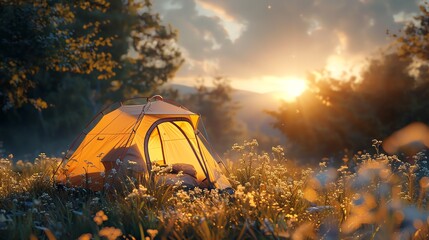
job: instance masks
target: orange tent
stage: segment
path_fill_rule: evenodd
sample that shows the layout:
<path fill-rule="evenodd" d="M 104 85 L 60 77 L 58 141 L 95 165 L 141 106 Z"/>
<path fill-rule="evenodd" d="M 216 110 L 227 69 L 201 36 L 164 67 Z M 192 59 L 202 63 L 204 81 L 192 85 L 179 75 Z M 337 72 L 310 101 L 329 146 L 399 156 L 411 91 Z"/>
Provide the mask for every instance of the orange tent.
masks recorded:
<path fill-rule="evenodd" d="M 106 114 L 101 113 L 101 118 L 89 132 L 83 134 L 83 139 L 77 149 L 69 152 L 64 159 L 57 174 L 57 181 L 64 184 L 86 187 L 95 190 L 100 190 L 107 186 L 110 178 L 114 178 L 116 173 L 125 169 L 129 172 L 140 174 L 147 177 L 155 166 L 184 166 L 191 167 L 194 174 L 190 174 L 198 184 L 221 189 L 229 188 L 231 185 L 221 170 L 197 129 L 200 116 L 182 107 L 165 101 L 159 95 L 148 99 L 147 104 L 129 105 L 122 105 L 116 109 Z"/>

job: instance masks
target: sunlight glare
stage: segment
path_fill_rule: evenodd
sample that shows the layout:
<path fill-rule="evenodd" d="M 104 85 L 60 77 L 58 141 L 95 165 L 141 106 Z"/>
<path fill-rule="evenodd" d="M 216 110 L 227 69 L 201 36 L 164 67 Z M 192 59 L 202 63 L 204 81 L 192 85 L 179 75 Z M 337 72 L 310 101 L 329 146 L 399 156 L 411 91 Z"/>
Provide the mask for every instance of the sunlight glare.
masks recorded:
<path fill-rule="evenodd" d="M 282 80 L 281 85 L 278 93 L 276 97 L 282 100 L 289 102 L 296 100 L 296 98 L 300 96 L 307 88 L 307 84 L 305 80 L 297 78 L 292 78 L 290 79 L 286 79 Z"/>

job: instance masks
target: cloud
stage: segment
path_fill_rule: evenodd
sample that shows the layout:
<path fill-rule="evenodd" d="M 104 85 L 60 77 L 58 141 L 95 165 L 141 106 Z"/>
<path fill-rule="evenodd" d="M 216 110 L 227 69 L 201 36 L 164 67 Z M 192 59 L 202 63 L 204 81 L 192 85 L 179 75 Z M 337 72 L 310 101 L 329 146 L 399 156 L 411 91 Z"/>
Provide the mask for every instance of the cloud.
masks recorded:
<path fill-rule="evenodd" d="M 193 63 L 193 67 L 186 65 L 179 75 L 184 76 L 201 76 L 208 75 L 218 72 L 234 79 L 248 79 L 260 76 L 305 76 L 306 72 L 323 68 L 328 64 L 332 64 L 332 59 L 341 59 L 345 61 L 344 65 L 349 65 L 346 60 L 358 56 L 367 56 L 391 41 L 386 34 L 386 29 L 394 33 L 403 27 L 402 21 L 418 11 L 418 1 L 390 0 L 371 0 L 349 1 L 327 0 L 245 0 L 223 1 L 201 0 L 184 0 L 180 2 L 169 0 L 165 1 L 154 2 L 156 11 L 160 12 L 163 17 L 164 22 L 172 24 L 179 32 L 179 44 L 186 50 L 189 63 Z"/>
<path fill-rule="evenodd" d="M 232 42 L 239 38 L 246 27 L 246 22 L 241 22 L 236 19 L 231 15 L 229 14 L 223 9 L 215 5 L 210 2 L 205 2 L 200 0 L 196 0 L 197 4 L 196 5 L 197 12 L 202 15 L 219 19 L 221 24 L 228 35 L 229 40 Z"/>

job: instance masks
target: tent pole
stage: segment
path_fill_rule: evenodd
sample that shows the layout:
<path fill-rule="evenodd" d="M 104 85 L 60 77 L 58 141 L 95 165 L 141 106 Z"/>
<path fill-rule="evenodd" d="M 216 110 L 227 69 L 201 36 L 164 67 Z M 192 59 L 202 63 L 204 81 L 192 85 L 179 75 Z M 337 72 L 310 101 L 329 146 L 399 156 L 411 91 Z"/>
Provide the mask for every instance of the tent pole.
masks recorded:
<path fill-rule="evenodd" d="M 211 181 L 209 172 L 207 171 L 209 171 L 207 166 L 206 163 L 207 160 L 206 159 L 203 155 L 204 155 L 201 150 L 200 144 L 199 143 L 198 136 L 194 133 L 196 140 L 198 148 L 199 151 L 204 165 L 205 166 L 207 175 L 206 174 L 207 179 L 208 177 L 209 183 L 213 185 L 213 187 L 215 187 L 213 182 Z M 214 178 L 213 180 L 215 180 Z"/>
<path fill-rule="evenodd" d="M 112 103 L 107 106 L 100 111 L 87 123 L 85 127 L 80 133 L 74 140 L 64 155 L 60 163 L 57 167 L 53 173 L 52 180 L 53 180 L 53 184 L 55 184 L 54 179 L 54 178 L 61 166 L 68 157 L 68 155 L 71 149 L 74 148 L 77 141 L 79 139 L 84 135 L 84 131 L 97 119 L 100 114 L 103 115 L 104 115 L 104 111 L 113 105 L 115 103 Z M 87 134 L 86 132 L 85 134 Z"/>

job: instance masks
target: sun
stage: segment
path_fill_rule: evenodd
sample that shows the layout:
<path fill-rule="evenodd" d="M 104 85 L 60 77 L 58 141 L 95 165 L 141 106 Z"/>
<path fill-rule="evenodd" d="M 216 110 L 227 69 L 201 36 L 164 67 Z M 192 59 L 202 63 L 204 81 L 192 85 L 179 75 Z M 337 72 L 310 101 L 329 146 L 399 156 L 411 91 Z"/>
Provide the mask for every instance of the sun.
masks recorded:
<path fill-rule="evenodd" d="M 282 79 L 279 88 L 277 92 L 276 97 L 282 100 L 289 102 L 296 100 L 296 98 L 300 96 L 307 88 L 307 84 L 305 80 L 304 79 L 294 78 L 292 78 Z"/>

